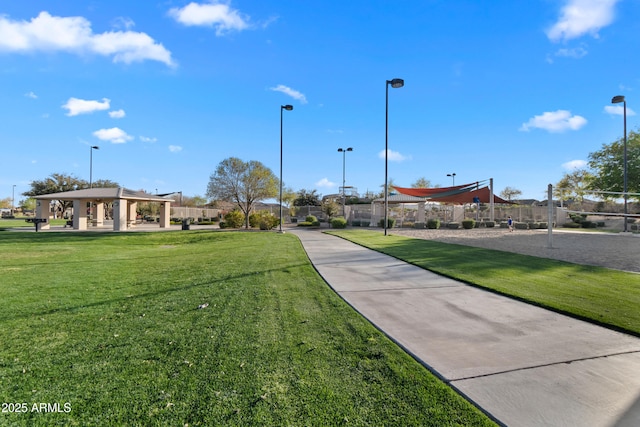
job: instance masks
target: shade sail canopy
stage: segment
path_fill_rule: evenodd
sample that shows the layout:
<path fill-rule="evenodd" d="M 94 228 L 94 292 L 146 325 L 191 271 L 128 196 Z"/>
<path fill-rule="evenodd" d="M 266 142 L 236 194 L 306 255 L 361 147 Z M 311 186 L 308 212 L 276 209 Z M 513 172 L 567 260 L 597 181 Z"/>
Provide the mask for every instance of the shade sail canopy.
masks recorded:
<path fill-rule="evenodd" d="M 488 186 L 478 188 L 478 183 L 467 184 L 449 187 L 433 188 L 406 188 L 394 186 L 393 188 L 399 193 L 416 197 L 421 197 L 426 200 L 441 203 L 460 204 L 475 203 L 477 197 L 481 203 L 491 203 L 491 195 Z M 497 196 L 493 194 L 493 203 L 511 204 L 513 203 Z"/>

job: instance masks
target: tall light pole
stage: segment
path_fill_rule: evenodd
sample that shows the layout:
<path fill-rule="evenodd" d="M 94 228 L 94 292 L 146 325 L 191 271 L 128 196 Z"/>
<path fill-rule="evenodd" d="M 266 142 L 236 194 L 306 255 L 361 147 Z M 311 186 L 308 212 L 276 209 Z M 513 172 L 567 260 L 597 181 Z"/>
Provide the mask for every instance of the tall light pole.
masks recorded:
<path fill-rule="evenodd" d="M 279 200 L 279 208 L 280 218 L 279 232 L 282 233 L 282 229 L 283 215 L 282 209 L 283 177 L 283 117 L 283 110 L 292 111 L 294 106 L 290 105 L 281 105 L 280 136 L 280 177 Z"/>
<path fill-rule="evenodd" d="M 627 213 L 628 215 L 627 202 L 628 197 L 627 194 L 627 143 L 626 118 L 626 102 L 625 97 L 621 95 L 617 95 L 612 98 L 612 103 L 623 103 L 624 129 L 624 143 L 623 166 L 623 181 L 624 203 L 624 226 L 623 231 L 627 233 Z"/>
<path fill-rule="evenodd" d="M 15 189 L 16 185 L 14 184 L 12 187 L 12 201 L 11 210 L 11 214 L 12 216 L 15 208 Z"/>
<path fill-rule="evenodd" d="M 90 149 L 90 190 L 92 187 L 92 154 L 94 149 L 97 150 L 99 149 L 99 146 L 91 146 Z"/>
<path fill-rule="evenodd" d="M 450 173 L 452 174 L 447 174 L 448 177 L 452 177 L 452 185 L 455 186 L 455 179 L 456 173 Z"/>
<path fill-rule="evenodd" d="M 345 202 L 346 204 L 345 189 L 346 181 L 345 174 L 346 156 L 346 152 L 350 152 L 353 151 L 353 147 L 348 147 L 350 148 L 342 149 L 344 148 L 340 148 L 336 151 L 344 153 L 343 154 L 343 175 L 342 196 L 342 203 L 343 207 L 342 212 L 343 218 L 344 216 L 346 220 L 345 213 Z"/>
<path fill-rule="evenodd" d="M 388 220 L 388 91 L 389 85 L 393 88 L 400 88 L 404 86 L 404 80 L 399 78 L 395 78 L 391 80 L 386 80 L 385 89 L 386 87 L 385 115 L 385 180 L 384 184 L 385 190 L 385 204 L 384 227 L 384 235 L 387 236 Z"/>

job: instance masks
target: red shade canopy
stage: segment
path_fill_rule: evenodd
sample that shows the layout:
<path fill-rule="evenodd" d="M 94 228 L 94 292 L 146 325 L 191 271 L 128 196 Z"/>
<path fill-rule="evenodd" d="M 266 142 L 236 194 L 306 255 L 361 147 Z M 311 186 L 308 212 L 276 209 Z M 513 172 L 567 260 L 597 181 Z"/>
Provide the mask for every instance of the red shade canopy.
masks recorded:
<path fill-rule="evenodd" d="M 417 197 L 423 197 L 427 200 L 435 202 L 457 204 L 475 203 L 474 199 L 478 196 L 480 203 L 490 203 L 490 191 L 488 187 L 477 188 L 479 183 L 473 183 L 462 185 L 449 187 L 435 188 L 406 188 L 394 186 L 393 188 L 399 193 Z M 511 204 L 512 202 L 503 199 L 493 194 L 493 203 Z"/>

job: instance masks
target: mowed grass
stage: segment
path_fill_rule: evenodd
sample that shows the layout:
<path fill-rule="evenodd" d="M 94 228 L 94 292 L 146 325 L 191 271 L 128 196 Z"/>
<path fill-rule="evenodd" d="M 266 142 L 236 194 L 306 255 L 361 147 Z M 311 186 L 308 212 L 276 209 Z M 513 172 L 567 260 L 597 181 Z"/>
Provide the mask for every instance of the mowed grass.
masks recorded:
<path fill-rule="evenodd" d="M 461 245 L 444 243 L 395 235 L 384 236 L 381 232 L 361 230 L 342 230 L 329 233 L 429 270 L 475 285 L 618 330 L 640 336 L 640 274 L 629 273 L 599 267 L 580 265 L 554 260 Z"/>
<path fill-rule="evenodd" d="M 40 233 L 0 232 L 0 397 L 8 413 L 0 413 L 0 425 L 46 426 L 61 425 L 255 426 L 408 425 L 434 426 L 493 425 L 492 421 L 400 349 L 341 300 L 314 271 L 298 239 L 290 234 L 251 232 L 173 231 L 150 233 Z"/>

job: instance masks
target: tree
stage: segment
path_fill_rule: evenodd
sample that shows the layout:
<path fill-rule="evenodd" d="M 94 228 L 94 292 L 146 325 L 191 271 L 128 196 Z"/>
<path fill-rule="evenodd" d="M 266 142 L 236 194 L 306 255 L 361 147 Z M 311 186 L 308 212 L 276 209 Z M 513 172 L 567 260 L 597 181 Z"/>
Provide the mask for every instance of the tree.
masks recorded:
<path fill-rule="evenodd" d="M 22 195 L 30 197 L 55 193 L 80 190 L 89 188 L 89 182 L 81 179 L 73 175 L 69 175 L 62 173 L 53 173 L 43 180 L 30 182 L 31 190 L 22 193 Z M 92 183 L 92 187 L 97 188 L 115 188 L 120 187 L 118 183 L 108 180 L 98 180 Z M 73 206 L 73 201 L 58 200 L 57 202 L 61 207 L 63 213 L 67 209 Z"/>
<path fill-rule="evenodd" d="M 509 201 L 511 201 L 512 197 L 519 196 L 523 193 L 521 191 L 515 188 L 507 186 L 503 190 L 500 194 L 500 197 Z"/>
<path fill-rule="evenodd" d="M 588 164 L 593 174 L 593 178 L 589 183 L 589 188 L 596 191 L 623 192 L 624 186 L 624 139 L 622 138 L 608 144 L 604 144 L 601 150 L 589 154 L 589 160 Z M 640 133 L 632 131 L 628 133 L 627 144 L 627 189 L 629 193 L 640 193 Z M 620 195 L 602 193 L 602 197 L 606 199 L 619 199 Z M 628 196 L 633 199 L 640 200 L 640 196 Z"/>
<path fill-rule="evenodd" d="M 258 161 L 245 162 L 235 157 L 231 157 L 222 161 L 211 176 L 207 189 L 207 197 L 224 201 L 236 203 L 245 216 L 245 228 L 249 228 L 249 218 L 253 205 L 257 202 L 278 196 L 278 179 L 271 170 Z"/>
<path fill-rule="evenodd" d="M 328 216 L 329 222 L 333 216 L 337 215 L 340 210 L 340 206 L 335 202 L 332 200 L 326 199 L 322 204 L 322 212 L 326 214 Z"/>
<path fill-rule="evenodd" d="M 317 194 L 316 190 L 308 190 L 302 189 L 297 193 L 297 197 L 292 204 L 295 206 L 321 206 L 320 196 Z"/>
<path fill-rule="evenodd" d="M 30 184 L 32 189 L 21 194 L 30 197 L 68 191 L 74 191 L 89 187 L 88 182 L 80 179 L 72 175 L 68 175 L 60 173 L 53 173 L 48 177 L 41 181 L 32 181 Z M 65 211 L 73 205 L 73 201 L 58 200 L 63 212 Z"/>
<path fill-rule="evenodd" d="M 11 208 L 12 206 L 12 198 L 10 197 L 8 197 L 4 199 L 0 199 L 0 208 Z"/>
<path fill-rule="evenodd" d="M 553 193 L 554 196 L 561 200 L 566 200 L 572 198 L 580 202 L 584 202 L 584 197 L 590 182 L 593 177 L 587 170 L 578 169 L 565 174 L 562 179 L 554 186 Z"/>
<path fill-rule="evenodd" d="M 430 188 L 431 186 L 431 182 L 425 178 L 424 177 L 420 177 L 413 183 L 411 185 L 412 188 Z"/>

